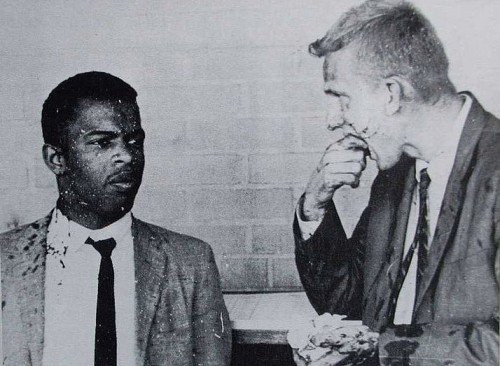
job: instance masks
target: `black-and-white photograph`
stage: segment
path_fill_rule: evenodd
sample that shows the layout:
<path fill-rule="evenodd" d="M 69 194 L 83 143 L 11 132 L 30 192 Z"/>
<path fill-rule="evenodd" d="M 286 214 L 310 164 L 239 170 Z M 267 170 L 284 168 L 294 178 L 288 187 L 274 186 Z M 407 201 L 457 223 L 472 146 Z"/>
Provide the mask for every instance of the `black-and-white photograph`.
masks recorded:
<path fill-rule="evenodd" d="M 0 354 L 4 366 L 378 366 L 499 365 L 500 203 L 500 33 L 498 0 L 121 0 L 0 1 L 0 111 L 0 255 L 2 312 Z"/>

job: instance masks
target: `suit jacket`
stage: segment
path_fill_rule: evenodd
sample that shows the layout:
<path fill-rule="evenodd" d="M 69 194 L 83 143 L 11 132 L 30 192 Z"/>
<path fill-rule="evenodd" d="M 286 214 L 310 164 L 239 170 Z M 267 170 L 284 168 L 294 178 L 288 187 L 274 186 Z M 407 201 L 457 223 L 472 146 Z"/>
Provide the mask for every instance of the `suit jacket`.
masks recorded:
<path fill-rule="evenodd" d="M 393 327 L 388 318 L 388 302 L 401 261 L 412 195 L 415 184 L 413 159 L 404 158 L 393 168 L 380 172 L 374 181 L 368 206 L 363 213 L 351 238 L 346 237 L 332 202 L 319 228 L 309 240 L 303 242 L 297 222 L 293 223 L 296 245 L 296 261 L 303 285 L 312 304 L 319 313 L 329 312 L 348 315 L 353 318 L 361 318 L 365 324 L 381 333 L 379 348 L 380 361 L 385 365 L 395 361 L 416 365 L 440 365 L 449 363 L 455 365 L 498 365 L 498 308 L 500 221 L 500 121 L 481 107 L 471 94 L 473 102 L 460 139 L 458 150 L 446 189 L 429 255 L 428 263 L 415 304 L 415 326 Z"/>
<path fill-rule="evenodd" d="M 221 292 L 219 275 L 212 251 L 209 245 L 197 239 L 169 231 L 133 218 L 132 230 L 136 279 L 136 332 L 138 353 L 136 359 L 138 365 L 211 365 L 215 366 L 229 365 L 231 350 L 231 330 L 228 315 Z M 0 235 L 2 278 L 2 293 L 3 347 L 4 365 L 29 365 L 40 366 L 42 362 L 44 339 L 44 290 L 47 228 L 50 220 L 50 216 Z"/>

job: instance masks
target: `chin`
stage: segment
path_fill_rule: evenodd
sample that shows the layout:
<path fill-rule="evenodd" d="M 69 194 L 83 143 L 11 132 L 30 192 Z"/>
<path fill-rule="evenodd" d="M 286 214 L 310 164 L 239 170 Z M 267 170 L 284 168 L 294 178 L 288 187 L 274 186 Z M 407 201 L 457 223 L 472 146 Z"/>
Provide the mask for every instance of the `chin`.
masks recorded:
<path fill-rule="evenodd" d="M 104 221 L 106 226 L 111 224 L 121 219 L 126 213 L 130 211 L 131 210 L 127 210 L 121 211 L 111 211 L 101 212 L 99 215 L 103 221 Z"/>
<path fill-rule="evenodd" d="M 395 166 L 399 161 L 402 155 L 400 151 L 395 150 L 391 152 L 389 151 L 380 153 L 381 151 L 378 153 L 372 149 L 370 149 L 370 156 L 376 163 L 379 170 L 387 170 Z"/>
<path fill-rule="evenodd" d="M 399 160 L 399 156 L 397 159 L 376 159 L 376 163 L 379 170 L 387 170 L 395 166 Z"/>
<path fill-rule="evenodd" d="M 132 209 L 133 203 L 133 202 L 134 201 L 130 202 L 126 201 L 128 202 L 123 202 L 115 203 L 112 205 L 105 205 L 101 206 L 101 215 L 110 218 L 117 219 L 121 217 Z"/>

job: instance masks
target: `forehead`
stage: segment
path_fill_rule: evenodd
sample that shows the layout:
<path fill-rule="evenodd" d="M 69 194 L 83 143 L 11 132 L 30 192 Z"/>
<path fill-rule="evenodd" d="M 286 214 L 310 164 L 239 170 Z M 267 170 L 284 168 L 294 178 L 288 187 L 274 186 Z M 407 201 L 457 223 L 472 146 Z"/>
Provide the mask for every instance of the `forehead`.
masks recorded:
<path fill-rule="evenodd" d="M 120 102 L 94 101 L 84 100 L 80 102 L 76 112 L 76 117 L 70 126 L 70 130 L 76 131 L 80 134 L 86 133 L 94 130 L 105 131 L 111 131 L 119 133 L 125 133 L 135 129 L 140 128 L 140 121 L 139 110 L 137 104 L 129 102 Z"/>
<path fill-rule="evenodd" d="M 326 55 L 324 59 L 323 70 L 324 82 L 334 81 L 344 81 L 344 79 L 350 79 L 358 73 L 359 69 L 359 62 L 355 57 L 353 49 L 349 47 L 338 50 L 335 52 L 331 52 Z"/>

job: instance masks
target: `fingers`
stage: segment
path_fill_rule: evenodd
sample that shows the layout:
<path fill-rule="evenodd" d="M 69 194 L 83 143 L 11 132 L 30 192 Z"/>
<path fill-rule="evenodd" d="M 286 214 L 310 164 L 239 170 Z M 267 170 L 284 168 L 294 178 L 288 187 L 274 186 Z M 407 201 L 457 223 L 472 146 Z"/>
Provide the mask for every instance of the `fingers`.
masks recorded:
<path fill-rule="evenodd" d="M 356 149 L 365 150 L 365 152 L 368 148 L 368 146 L 366 142 L 358 137 L 351 134 L 348 134 L 341 140 L 338 142 L 346 149 Z"/>
<path fill-rule="evenodd" d="M 293 349 L 293 359 L 297 366 L 307 366 L 307 364 L 303 358 L 299 355 L 297 350 L 295 349 Z"/>
<path fill-rule="evenodd" d="M 365 154 L 363 150 L 343 150 L 341 151 L 326 151 L 321 159 L 319 164 L 317 168 L 318 171 L 323 169 L 329 165 L 333 165 L 334 167 L 339 169 L 339 173 L 346 172 L 356 171 L 358 166 L 360 166 L 362 171 L 366 166 L 366 161 Z M 346 169 L 348 170 L 341 170 Z"/>
<path fill-rule="evenodd" d="M 351 134 L 348 134 L 335 141 L 327 147 L 326 151 L 333 150 L 347 150 L 352 149 L 367 150 L 368 146 L 366 142 L 360 138 Z"/>
<path fill-rule="evenodd" d="M 364 141 L 354 136 L 349 135 L 332 144 L 327 148 L 318 165 L 311 177 L 306 188 L 302 209 L 303 216 L 309 219 L 314 220 L 323 215 L 325 208 L 332 198 L 335 191 L 341 186 L 346 185 L 357 188 L 359 185 L 361 175 L 366 166 L 367 145 Z"/>
<path fill-rule="evenodd" d="M 335 172 L 331 173 L 325 171 L 324 183 L 329 189 L 333 190 L 339 187 L 344 185 L 348 185 L 356 189 L 359 185 L 360 179 L 360 173 L 355 174 L 353 173 L 339 173 Z"/>
<path fill-rule="evenodd" d="M 310 181 L 310 185 L 314 182 L 318 190 L 325 191 L 323 196 L 327 197 L 333 194 L 334 190 L 343 185 L 348 185 L 354 188 L 358 186 L 361 174 L 366 167 L 366 155 L 364 150 L 357 149 L 350 149 L 334 150 L 331 145 L 325 152 L 317 167 L 314 175 L 314 179 Z"/>

